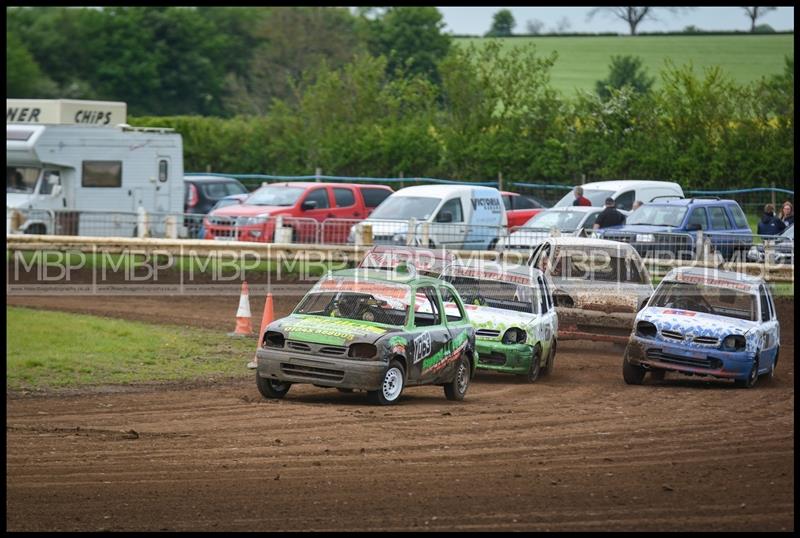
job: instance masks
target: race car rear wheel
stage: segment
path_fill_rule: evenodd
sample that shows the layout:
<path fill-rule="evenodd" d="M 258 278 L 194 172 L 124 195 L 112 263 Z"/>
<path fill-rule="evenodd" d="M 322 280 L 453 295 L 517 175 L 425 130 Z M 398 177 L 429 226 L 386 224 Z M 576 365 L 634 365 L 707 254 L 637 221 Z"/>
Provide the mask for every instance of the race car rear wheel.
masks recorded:
<path fill-rule="evenodd" d="M 646 374 L 646 369 L 641 366 L 632 364 L 628 362 L 627 358 L 623 358 L 623 377 L 626 384 L 637 385 L 641 385 Z"/>
<path fill-rule="evenodd" d="M 444 391 L 447 399 L 453 401 L 462 401 L 466 394 L 470 381 L 470 364 L 468 358 L 464 354 L 459 361 L 454 379 L 451 382 L 444 385 Z"/>
<path fill-rule="evenodd" d="M 758 377 L 758 373 L 759 361 L 757 356 L 753 363 L 753 365 L 746 379 L 735 379 L 734 382 L 735 386 L 741 388 L 752 388 L 756 384 Z"/>
<path fill-rule="evenodd" d="M 380 405 L 392 405 L 398 401 L 404 387 L 405 373 L 402 364 L 396 360 L 392 360 L 390 363 L 381 383 L 381 387 L 377 390 L 368 392 L 368 400 L 372 403 Z"/>
<path fill-rule="evenodd" d="M 262 377 L 256 372 L 256 378 L 258 390 L 264 398 L 271 399 L 282 399 L 288 392 L 292 384 L 290 383 Z"/>

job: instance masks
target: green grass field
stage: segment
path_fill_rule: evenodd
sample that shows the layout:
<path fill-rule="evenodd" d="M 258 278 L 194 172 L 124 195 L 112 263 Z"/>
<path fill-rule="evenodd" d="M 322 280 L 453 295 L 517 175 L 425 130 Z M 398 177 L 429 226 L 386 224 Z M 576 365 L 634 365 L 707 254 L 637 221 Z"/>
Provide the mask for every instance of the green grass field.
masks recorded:
<path fill-rule="evenodd" d="M 661 83 L 659 74 L 668 58 L 678 66 L 692 62 L 699 76 L 705 67 L 719 66 L 739 84 L 749 83 L 762 77 L 783 72 L 785 56 L 794 57 L 794 36 L 787 34 L 776 35 L 751 35 L 693 36 L 689 35 L 649 36 L 555 37 L 506 38 L 501 41 L 506 48 L 533 43 L 544 56 L 557 50 L 558 58 L 552 70 L 552 86 L 569 96 L 577 89 L 594 90 L 596 81 L 607 78 L 611 55 L 633 55 L 641 57 L 648 73 L 656 79 L 656 87 Z M 459 44 L 475 43 L 478 47 L 487 42 L 486 38 L 458 38 L 454 41 Z"/>
<path fill-rule="evenodd" d="M 253 357 L 256 347 L 256 340 L 235 338 L 212 331 L 198 329 L 155 325 L 83 315 L 7 307 L 7 389 L 72 388 L 82 386 L 201 379 L 244 377 L 252 374 L 245 366 Z"/>

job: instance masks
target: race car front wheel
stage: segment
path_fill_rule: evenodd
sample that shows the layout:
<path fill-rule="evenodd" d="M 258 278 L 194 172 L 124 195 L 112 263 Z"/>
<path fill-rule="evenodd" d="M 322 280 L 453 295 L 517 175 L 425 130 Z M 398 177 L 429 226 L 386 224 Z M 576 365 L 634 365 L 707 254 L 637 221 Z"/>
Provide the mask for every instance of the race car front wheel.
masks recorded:
<path fill-rule="evenodd" d="M 755 385 L 758 378 L 758 373 L 759 361 L 757 356 L 753 363 L 753 365 L 746 379 L 735 379 L 734 382 L 735 386 L 741 388 L 751 388 Z"/>
<path fill-rule="evenodd" d="M 291 383 L 287 382 L 282 382 L 277 380 L 261 377 L 257 372 L 256 374 L 257 386 L 259 391 L 264 398 L 271 399 L 282 399 L 289 391 Z"/>
<path fill-rule="evenodd" d="M 626 384 L 637 385 L 641 385 L 646 374 L 646 369 L 641 366 L 632 364 L 628 362 L 627 358 L 623 358 L 623 377 Z"/>
<path fill-rule="evenodd" d="M 529 369 L 526 375 L 527 381 L 531 383 L 535 382 L 539 377 L 541 369 L 541 349 L 537 346 L 534 351 Z"/>
<path fill-rule="evenodd" d="M 397 359 L 390 362 L 389 367 L 384 375 L 381 386 L 378 390 L 368 392 L 368 398 L 371 403 L 382 405 L 391 405 L 398 401 L 404 387 L 405 373 L 402 365 Z"/>

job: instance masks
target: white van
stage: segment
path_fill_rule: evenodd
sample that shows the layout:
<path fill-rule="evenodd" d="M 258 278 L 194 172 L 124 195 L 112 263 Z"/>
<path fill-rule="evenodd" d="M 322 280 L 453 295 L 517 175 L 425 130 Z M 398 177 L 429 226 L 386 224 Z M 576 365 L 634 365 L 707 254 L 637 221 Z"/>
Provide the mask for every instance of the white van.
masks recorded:
<path fill-rule="evenodd" d="M 592 206 L 603 207 L 605 199 L 609 197 L 615 199 L 617 210 L 631 210 L 633 202 L 637 200 L 647 203 L 660 196 L 671 196 L 684 197 L 683 191 L 680 185 L 674 182 L 642 180 L 614 180 L 588 183 L 582 185 L 584 192 L 583 196 L 591 201 Z M 572 206 L 575 199 L 572 189 L 552 207 Z"/>
<path fill-rule="evenodd" d="M 381 244 L 406 245 L 410 235 L 412 244 L 431 248 L 444 247 L 455 249 L 491 249 L 506 236 L 507 219 L 501 193 L 497 188 L 466 185 L 427 185 L 408 187 L 395 192 L 383 201 L 362 224 L 371 224 L 373 243 Z M 350 241 L 354 238 L 355 230 L 351 230 Z M 414 227 L 409 233 L 409 224 Z"/>
<path fill-rule="evenodd" d="M 7 230 L 19 233 L 116 236 L 129 237 L 136 234 L 136 218 L 131 215 L 108 215 L 114 212 L 135 213 L 140 206 L 148 213 L 182 214 L 184 209 L 183 153 L 181 135 L 169 129 L 135 128 L 113 123 L 125 119 L 125 103 L 63 100 L 17 100 L 7 99 Z M 150 230 L 159 234 L 165 223 L 152 219 Z M 92 215 L 92 210 L 106 215 Z"/>

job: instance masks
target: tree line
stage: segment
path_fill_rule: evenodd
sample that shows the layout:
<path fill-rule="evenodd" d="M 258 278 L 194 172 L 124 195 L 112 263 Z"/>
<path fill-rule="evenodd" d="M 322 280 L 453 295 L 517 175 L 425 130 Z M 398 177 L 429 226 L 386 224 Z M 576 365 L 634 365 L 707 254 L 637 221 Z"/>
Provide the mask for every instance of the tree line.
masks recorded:
<path fill-rule="evenodd" d="M 667 179 L 681 182 L 684 188 L 779 185 L 794 183 L 793 60 L 787 58 L 785 72 L 740 86 L 718 68 L 697 72 L 690 66 L 666 65 L 659 74 L 663 83 L 656 89 L 635 58 L 617 58 L 595 92 L 583 91 L 567 98 L 550 87 L 550 73 L 558 54 L 542 56 L 531 43 L 505 50 L 499 42 L 455 47 L 443 30 L 442 16 L 434 7 L 360 8 L 354 13 L 342 8 L 38 8 L 7 9 L 7 96 L 117 99 L 128 103 L 130 124 L 173 127 L 184 136 L 185 170 L 305 175 L 320 167 L 325 174 L 382 177 L 437 177 L 466 180 L 495 179 L 501 172 L 506 180 L 571 183 L 606 178 Z"/>

